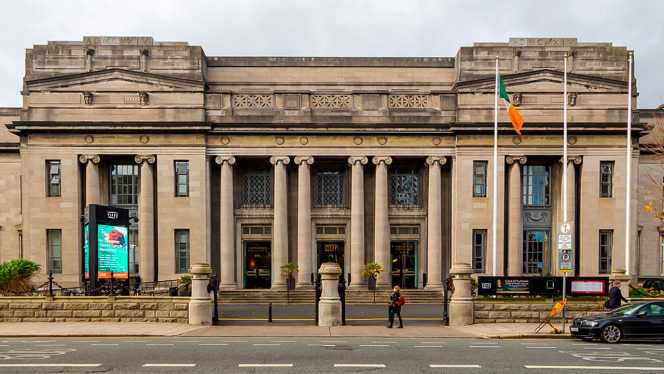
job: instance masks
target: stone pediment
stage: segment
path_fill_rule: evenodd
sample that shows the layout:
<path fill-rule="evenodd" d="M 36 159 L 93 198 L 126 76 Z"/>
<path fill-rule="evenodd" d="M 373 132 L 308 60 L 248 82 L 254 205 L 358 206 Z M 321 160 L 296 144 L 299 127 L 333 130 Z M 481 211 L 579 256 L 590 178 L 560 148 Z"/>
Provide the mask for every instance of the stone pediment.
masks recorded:
<path fill-rule="evenodd" d="M 59 92 L 123 92 L 188 91 L 203 92 L 205 82 L 171 77 L 156 74 L 119 69 L 108 69 L 106 70 L 66 75 L 26 81 L 27 89 L 32 92 L 46 91 Z"/>
<path fill-rule="evenodd" d="M 563 76 L 562 72 L 555 70 L 545 70 L 547 69 L 514 74 L 504 74 L 502 77 L 509 92 L 550 93 L 558 93 L 562 92 Z M 569 92 L 626 92 L 627 88 L 627 82 L 571 73 L 568 73 L 567 79 Z M 491 76 L 492 77 L 469 81 L 459 82 L 455 85 L 456 91 L 460 93 L 487 92 L 493 92 L 495 88 L 495 77 Z"/>

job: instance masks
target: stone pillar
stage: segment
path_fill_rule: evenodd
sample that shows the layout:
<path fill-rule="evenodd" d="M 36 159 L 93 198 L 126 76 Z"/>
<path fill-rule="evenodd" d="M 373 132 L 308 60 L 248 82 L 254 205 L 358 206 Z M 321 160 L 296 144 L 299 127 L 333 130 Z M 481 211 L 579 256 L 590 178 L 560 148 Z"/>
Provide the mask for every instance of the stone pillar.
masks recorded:
<path fill-rule="evenodd" d="M 333 262 L 327 262 L 322 264 L 319 270 L 322 284 L 321 297 L 319 303 L 319 313 L 318 326 L 336 326 L 341 325 L 341 319 L 342 315 L 341 310 L 342 307 L 338 289 L 339 277 L 342 271 L 339 265 Z"/>
<path fill-rule="evenodd" d="M 449 326 L 461 326 L 473 324 L 474 320 L 474 303 L 471 291 L 471 277 L 472 269 L 470 265 L 466 263 L 455 263 L 450 270 L 453 277 L 454 291 L 451 298 L 449 306 Z"/>
<path fill-rule="evenodd" d="M 220 181 L 220 281 L 220 289 L 233 289 L 237 288 L 237 284 L 235 280 L 235 230 L 233 180 L 233 166 L 237 160 L 232 156 L 217 156 L 214 161 L 221 166 Z"/>
<path fill-rule="evenodd" d="M 274 167 L 274 186 L 273 209 L 273 229 L 271 283 L 271 289 L 284 289 L 286 286 L 286 280 L 284 276 L 281 272 L 281 267 L 288 262 L 288 248 L 287 185 L 287 172 L 286 167 L 290 162 L 289 156 L 274 156 L 270 158 L 270 162 Z"/>
<path fill-rule="evenodd" d="M 374 231 L 374 253 L 375 261 L 382 266 L 384 270 L 380 275 L 376 283 L 378 287 L 391 287 L 391 270 L 390 247 L 390 230 L 388 214 L 389 213 L 388 190 L 388 167 L 392 162 L 392 158 L 388 156 L 379 156 L 372 159 L 373 164 L 376 165 L 375 190 L 375 208 Z"/>
<path fill-rule="evenodd" d="M 155 268 L 154 217 L 154 176 L 153 165 L 156 161 L 155 155 L 136 155 L 134 161 L 140 165 L 140 185 L 138 211 L 139 241 L 140 260 L 139 263 L 139 274 L 143 282 L 151 282 L 156 281 L 155 276 Z"/>
<path fill-rule="evenodd" d="M 86 165 L 85 178 L 85 205 L 96 204 L 101 204 L 100 181 L 99 169 L 100 157 L 99 155 L 79 155 L 79 162 Z"/>
<path fill-rule="evenodd" d="M 441 279 L 442 269 L 442 228 L 441 224 L 442 218 L 442 207 L 441 166 L 447 162 L 445 156 L 430 156 L 426 160 L 429 169 L 428 180 L 427 227 L 427 289 L 442 289 L 442 283 Z"/>
<path fill-rule="evenodd" d="M 297 233 L 298 231 L 297 245 L 298 273 L 296 287 L 301 288 L 308 288 L 314 286 L 311 284 L 312 262 L 311 254 L 312 252 L 312 233 L 311 210 L 311 193 L 310 166 L 314 161 L 313 156 L 305 156 L 303 157 L 295 157 L 295 162 L 298 166 L 298 213 L 297 220 L 298 224 Z"/>
<path fill-rule="evenodd" d="M 522 187 L 521 165 L 523 165 L 527 162 L 527 158 L 523 156 L 506 156 L 506 163 L 511 166 L 509 172 L 509 188 L 508 215 L 509 219 L 508 230 L 508 241 L 509 245 L 508 250 L 508 276 L 514 276 L 522 275 L 523 270 L 523 254 L 522 256 L 523 244 Z"/>
<path fill-rule="evenodd" d="M 213 306 L 213 302 L 207 289 L 210 279 L 211 269 L 209 265 L 205 263 L 196 263 L 191 265 L 190 272 L 192 276 L 192 292 L 189 304 L 189 325 L 212 325 Z"/>
<path fill-rule="evenodd" d="M 366 282 L 362 275 L 362 271 L 364 264 L 364 243 L 365 239 L 364 234 L 364 176 L 363 165 L 368 164 L 368 158 L 361 156 L 350 156 L 347 161 L 352 166 L 351 207 L 351 264 L 350 268 L 351 274 L 351 280 L 349 288 L 359 288 L 366 285 Z"/>

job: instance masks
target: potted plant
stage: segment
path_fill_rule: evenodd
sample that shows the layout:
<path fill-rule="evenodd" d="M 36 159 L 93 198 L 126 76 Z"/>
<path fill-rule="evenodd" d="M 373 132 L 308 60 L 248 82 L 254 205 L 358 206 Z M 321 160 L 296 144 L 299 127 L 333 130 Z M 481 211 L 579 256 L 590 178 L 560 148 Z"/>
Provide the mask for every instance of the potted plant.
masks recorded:
<path fill-rule="evenodd" d="M 17 259 L 1 263 L 0 266 L 0 295 L 20 295 L 28 293 L 33 288 L 30 282 L 30 278 L 40 269 L 40 265 L 32 261 L 21 259 Z"/>
<path fill-rule="evenodd" d="M 368 289 L 373 291 L 374 295 L 373 296 L 375 304 L 376 285 L 377 279 L 384 270 L 382 266 L 376 262 L 370 262 L 366 264 L 365 263 L 362 273 L 364 277 L 368 279 Z"/>
<path fill-rule="evenodd" d="M 290 300 L 290 290 L 295 289 L 295 280 L 292 275 L 297 272 L 299 267 L 294 262 L 289 262 L 281 267 L 281 273 L 286 277 L 287 285 L 287 302 L 291 301 Z"/>
<path fill-rule="evenodd" d="M 177 292 L 178 296 L 191 296 L 191 289 L 192 277 L 189 275 L 184 275 L 177 279 L 178 288 L 177 286 L 178 290 Z"/>

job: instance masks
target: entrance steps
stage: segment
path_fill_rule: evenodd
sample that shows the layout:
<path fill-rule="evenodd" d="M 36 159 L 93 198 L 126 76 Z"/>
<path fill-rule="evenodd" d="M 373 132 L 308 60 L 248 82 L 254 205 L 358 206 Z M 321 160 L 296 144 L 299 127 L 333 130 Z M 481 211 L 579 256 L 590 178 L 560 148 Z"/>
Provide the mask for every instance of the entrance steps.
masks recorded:
<path fill-rule="evenodd" d="M 219 294 L 219 303 L 248 304 L 287 303 L 293 303 L 310 304 L 314 302 L 314 289 L 296 289 L 289 292 L 285 290 L 278 290 L 262 289 L 258 290 L 250 289 L 240 289 L 238 290 L 222 290 Z M 412 304 L 438 304 L 442 303 L 442 292 L 419 289 L 407 289 L 401 291 L 402 295 L 406 298 L 406 302 Z M 346 295 L 346 302 L 349 304 L 368 304 L 374 302 L 374 292 L 366 289 L 360 289 L 358 290 L 347 290 Z M 375 294 L 375 303 L 387 304 L 389 300 L 391 289 L 378 289 Z"/>

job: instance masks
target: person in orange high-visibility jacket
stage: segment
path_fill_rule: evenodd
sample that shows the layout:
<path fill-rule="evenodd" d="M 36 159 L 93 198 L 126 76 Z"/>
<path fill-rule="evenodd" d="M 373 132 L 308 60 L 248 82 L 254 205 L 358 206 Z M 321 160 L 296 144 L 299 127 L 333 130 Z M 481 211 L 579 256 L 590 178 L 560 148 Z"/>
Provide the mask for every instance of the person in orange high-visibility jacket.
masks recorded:
<path fill-rule="evenodd" d="M 389 323 L 388 328 L 393 328 L 394 319 L 395 315 L 398 316 L 399 322 L 400 323 L 399 328 L 403 328 L 403 323 L 401 315 L 401 308 L 405 303 L 405 297 L 400 294 L 400 287 L 394 285 L 393 292 L 390 296 L 390 302 L 388 305 L 388 309 Z"/>

